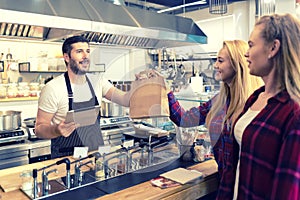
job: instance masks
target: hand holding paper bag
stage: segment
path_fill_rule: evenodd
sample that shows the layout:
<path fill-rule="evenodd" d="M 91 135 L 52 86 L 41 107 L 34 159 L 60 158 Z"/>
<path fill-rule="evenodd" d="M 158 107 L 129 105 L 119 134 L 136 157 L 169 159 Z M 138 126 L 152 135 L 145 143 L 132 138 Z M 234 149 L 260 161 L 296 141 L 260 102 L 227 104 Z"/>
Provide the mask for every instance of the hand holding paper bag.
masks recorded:
<path fill-rule="evenodd" d="M 130 116 L 132 119 L 139 118 L 160 117 L 169 117 L 169 110 L 167 94 L 167 90 L 164 78 L 160 74 L 154 70 L 146 70 L 136 75 L 137 79 L 132 84 L 131 88 L 130 107 Z"/>

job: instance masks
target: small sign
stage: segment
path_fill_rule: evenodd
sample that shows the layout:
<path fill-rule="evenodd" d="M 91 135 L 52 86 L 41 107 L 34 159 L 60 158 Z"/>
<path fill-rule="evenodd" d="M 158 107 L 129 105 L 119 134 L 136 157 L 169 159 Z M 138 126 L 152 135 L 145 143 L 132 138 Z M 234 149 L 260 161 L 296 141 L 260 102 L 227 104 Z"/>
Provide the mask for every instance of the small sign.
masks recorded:
<path fill-rule="evenodd" d="M 88 147 L 76 147 L 75 146 L 74 151 L 73 157 L 76 158 L 80 158 L 87 157 L 88 151 Z"/>
<path fill-rule="evenodd" d="M 111 147 L 110 145 L 106 145 L 104 146 L 100 146 L 98 147 L 98 151 L 100 154 L 101 155 L 105 154 L 110 153 Z"/>
<path fill-rule="evenodd" d="M 126 148 L 134 146 L 134 140 L 126 140 L 125 142 L 124 140 L 123 146 Z"/>

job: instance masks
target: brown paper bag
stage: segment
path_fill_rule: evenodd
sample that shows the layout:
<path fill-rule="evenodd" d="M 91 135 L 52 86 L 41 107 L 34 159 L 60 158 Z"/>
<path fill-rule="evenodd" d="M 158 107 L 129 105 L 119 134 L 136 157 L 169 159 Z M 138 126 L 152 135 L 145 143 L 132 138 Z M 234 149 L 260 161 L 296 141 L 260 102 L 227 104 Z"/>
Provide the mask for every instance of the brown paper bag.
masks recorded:
<path fill-rule="evenodd" d="M 129 114 L 132 119 L 144 118 L 157 117 L 169 117 L 169 110 L 167 94 L 165 82 L 163 77 L 157 76 L 159 77 L 153 77 L 148 79 L 136 80 L 132 83 L 131 88 L 130 107 Z"/>

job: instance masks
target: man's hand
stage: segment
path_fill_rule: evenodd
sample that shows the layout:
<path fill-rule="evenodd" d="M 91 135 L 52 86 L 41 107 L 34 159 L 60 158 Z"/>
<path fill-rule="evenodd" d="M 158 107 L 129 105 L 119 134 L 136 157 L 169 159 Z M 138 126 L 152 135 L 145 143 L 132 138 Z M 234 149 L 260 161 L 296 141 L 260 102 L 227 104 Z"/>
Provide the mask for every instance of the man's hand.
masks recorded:
<path fill-rule="evenodd" d="M 66 137 L 70 136 L 70 135 L 79 125 L 74 122 L 67 123 L 63 120 L 58 124 L 52 123 L 52 119 L 54 115 L 53 113 L 48 113 L 40 109 L 38 109 L 35 126 L 35 133 L 37 137 L 41 138 L 50 139 L 55 138 L 61 136 Z"/>
<path fill-rule="evenodd" d="M 65 137 L 69 137 L 73 131 L 77 128 L 78 124 L 74 123 L 76 122 L 65 123 L 64 119 L 63 121 L 61 121 L 57 126 L 56 124 L 55 132 L 57 135 Z"/>

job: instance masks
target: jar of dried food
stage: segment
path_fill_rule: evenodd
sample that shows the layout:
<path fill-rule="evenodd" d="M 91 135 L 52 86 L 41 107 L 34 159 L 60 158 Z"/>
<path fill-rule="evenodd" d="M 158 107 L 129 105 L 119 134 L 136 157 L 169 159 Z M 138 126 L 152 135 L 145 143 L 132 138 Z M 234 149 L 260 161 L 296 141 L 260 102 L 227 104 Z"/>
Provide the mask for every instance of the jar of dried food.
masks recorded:
<path fill-rule="evenodd" d="M 29 87 L 27 82 L 21 82 L 19 83 L 18 84 L 18 92 L 17 96 L 20 97 L 28 97 L 29 95 Z"/>
<path fill-rule="evenodd" d="M 0 98 L 6 98 L 7 94 L 7 86 L 4 84 L 0 84 Z"/>
<path fill-rule="evenodd" d="M 17 97 L 18 91 L 17 84 L 15 83 L 11 83 L 8 85 L 7 92 L 7 97 L 9 98 L 13 98 Z"/>

